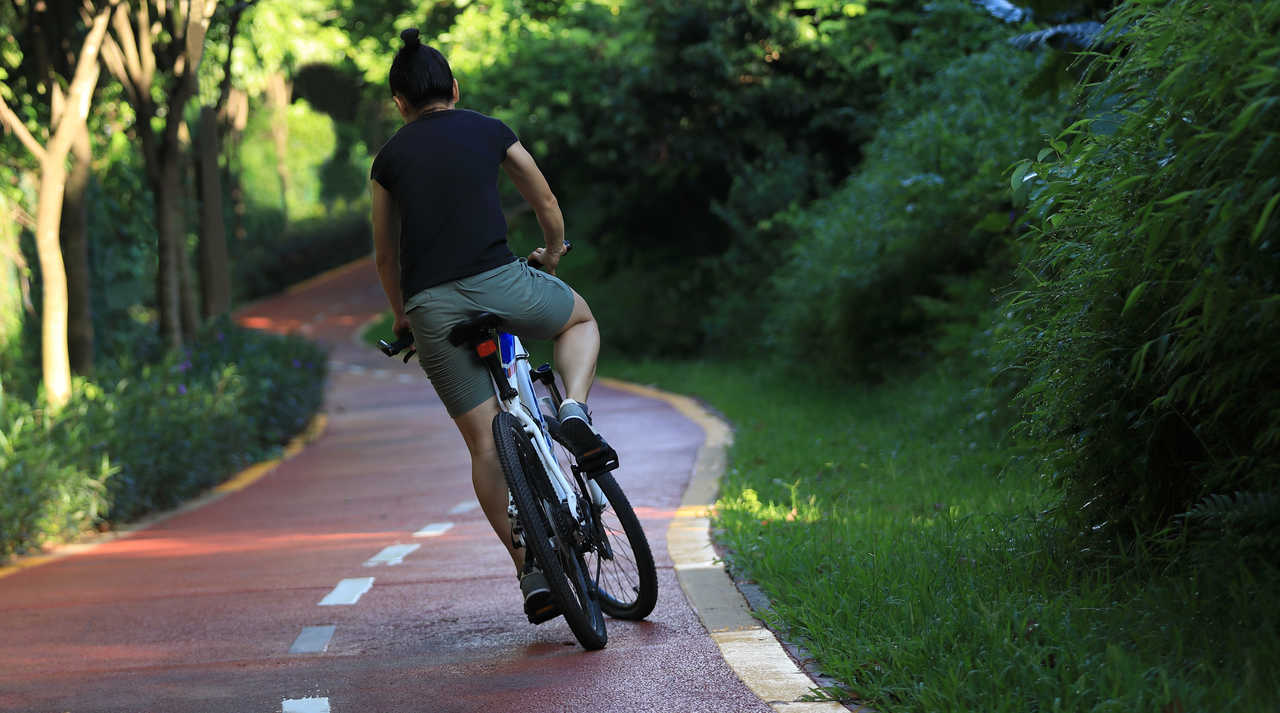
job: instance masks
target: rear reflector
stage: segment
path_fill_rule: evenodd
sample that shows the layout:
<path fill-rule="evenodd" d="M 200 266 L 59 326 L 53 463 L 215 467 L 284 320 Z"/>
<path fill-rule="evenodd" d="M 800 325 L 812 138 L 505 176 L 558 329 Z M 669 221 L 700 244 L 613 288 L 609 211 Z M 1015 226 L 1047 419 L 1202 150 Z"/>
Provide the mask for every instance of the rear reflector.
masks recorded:
<path fill-rule="evenodd" d="M 493 340 L 489 340 L 476 345 L 476 353 L 482 358 L 486 358 L 497 351 L 497 345 Z"/>

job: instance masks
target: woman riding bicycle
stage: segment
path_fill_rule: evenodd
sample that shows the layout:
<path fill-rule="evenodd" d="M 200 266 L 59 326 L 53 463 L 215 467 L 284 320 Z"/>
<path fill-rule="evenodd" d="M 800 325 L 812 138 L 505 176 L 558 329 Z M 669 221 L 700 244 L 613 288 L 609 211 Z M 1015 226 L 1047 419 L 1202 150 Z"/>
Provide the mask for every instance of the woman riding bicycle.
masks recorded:
<path fill-rule="evenodd" d="M 599 346 L 599 329 L 585 300 L 553 274 L 566 250 L 562 214 L 545 178 L 511 129 L 499 120 L 455 106 L 459 98 L 458 85 L 443 54 L 421 43 L 417 29 L 401 32 L 403 43 L 389 70 L 390 91 L 405 124 L 381 148 L 371 168 L 372 216 L 376 270 L 394 315 L 396 335 L 413 334 L 419 361 L 464 439 L 471 456 L 473 486 L 484 513 L 516 564 L 528 616 L 542 619 L 553 605 L 545 579 L 512 543 L 506 482 L 497 457 L 491 425 L 499 410 L 489 373 L 470 350 L 450 344 L 446 336 L 453 326 L 484 311 L 502 317 L 504 330 L 528 339 L 555 339 L 555 365 L 564 383 L 567 397 L 558 409 L 563 431 L 578 452 L 603 442 L 591 425 L 585 403 L 594 378 Z M 510 251 L 497 185 L 500 166 L 535 211 L 546 242 L 527 257 L 545 266 L 546 272 L 537 271 Z"/>

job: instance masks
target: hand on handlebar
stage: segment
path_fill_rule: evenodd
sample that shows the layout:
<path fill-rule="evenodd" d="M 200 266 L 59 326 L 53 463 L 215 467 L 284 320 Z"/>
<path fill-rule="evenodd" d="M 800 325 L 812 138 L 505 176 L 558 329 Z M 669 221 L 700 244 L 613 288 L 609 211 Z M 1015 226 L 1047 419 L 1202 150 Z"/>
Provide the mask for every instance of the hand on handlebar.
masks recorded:
<path fill-rule="evenodd" d="M 530 253 L 527 259 L 530 265 L 543 268 L 549 273 L 554 275 L 561 259 L 572 247 L 570 241 L 564 240 L 564 250 L 557 254 L 553 253 L 543 246 Z"/>
<path fill-rule="evenodd" d="M 395 335 L 399 338 L 408 335 L 412 335 L 412 328 L 407 316 L 401 316 L 394 319 L 392 330 Z"/>

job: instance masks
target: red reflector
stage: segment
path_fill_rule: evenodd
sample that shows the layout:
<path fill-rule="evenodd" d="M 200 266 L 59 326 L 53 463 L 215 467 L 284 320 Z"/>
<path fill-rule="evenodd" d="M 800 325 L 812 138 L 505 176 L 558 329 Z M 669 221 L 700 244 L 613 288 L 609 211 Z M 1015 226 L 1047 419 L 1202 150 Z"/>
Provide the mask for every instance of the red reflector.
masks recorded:
<path fill-rule="evenodd" d="M 493 340 L 489 340 L 476 345 L 476 352 L 481 358 L 485 358 L 493 354 L 497 351 L 497 345 Z"/>

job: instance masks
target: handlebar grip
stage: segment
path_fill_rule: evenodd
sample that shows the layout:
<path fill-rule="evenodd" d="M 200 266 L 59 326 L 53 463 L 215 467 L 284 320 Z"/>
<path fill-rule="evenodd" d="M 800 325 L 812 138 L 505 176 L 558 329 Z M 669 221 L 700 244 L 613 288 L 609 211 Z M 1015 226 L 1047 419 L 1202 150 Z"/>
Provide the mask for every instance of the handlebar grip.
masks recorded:
<path fill-rule="evenodd" d="M 412 333 L 408 333 L 389 343 L 384 340 L 379 340 L 378 345 L 380 349 L 386 356 L 391 357 L 395 356 L 408 347 L 412 346 L 414 340 Z"/>

